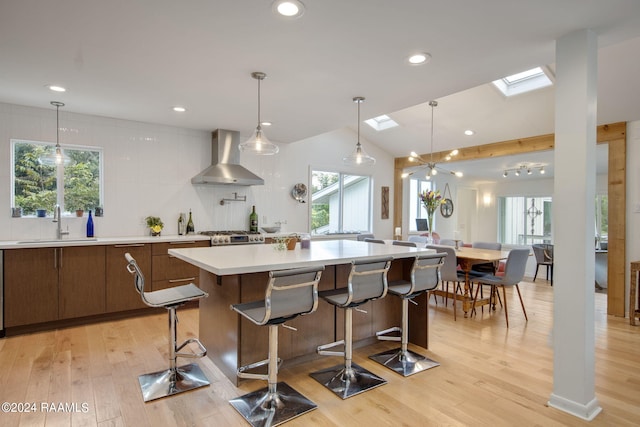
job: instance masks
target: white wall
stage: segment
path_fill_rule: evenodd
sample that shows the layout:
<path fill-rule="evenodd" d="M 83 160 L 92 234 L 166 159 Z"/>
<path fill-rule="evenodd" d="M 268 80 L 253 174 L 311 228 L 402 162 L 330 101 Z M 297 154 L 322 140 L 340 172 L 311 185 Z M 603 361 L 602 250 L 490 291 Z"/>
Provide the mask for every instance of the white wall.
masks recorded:
<path fill-rule="evenodd" d="M 95 146 L 104 148 L 104 217 L 95 219 L 95 232 L 98 237 L 147 235 L 142 219 L 149 215 L 160 216 L 165 223 L 164 234 L 177 234 L 178 213 L 192 209 L 196 230 L 229 229 L 247 229 L 251 206 L 256 205 L 260 224 L 267 225 L 285 219 L 284 231 L 309 231 L 308 203 L 300 204 L 290 196 L 292 187 L 299 182 L 309 184 L 309 165 L 374 176 L 374 232 L 382 237 L 392 237 L 392 220 L 380 220 L 380 186 L 389 186 L 393 192 L 393 158 L 365 140 L 361 140 L 367 151 L 378 159 L 374 168 L 350 170 L 342 166 L 342 158 L 355 148 L 356 135 L 351 130 L 340 130 L 291 144 L 280 144 L 280 153 L 275 156 L 241 156 L 241 163 L 265 180 L 265 186 L 192 186 L 190 179 L 211 163 L 211 132 L 71 113 L 62 109 L 60 113 L 60 127 L 68 129 L 60 134 L 61 145 Z M 0 240 L 13 240 L 55 237 L 56 225 L 48 218 L 11 218 L 11 179 L 10 138 L 54 142 L 56 137 L 55 110 L 0 104 Z M 69 227 L 72 237 L 84 236 L 86 218 L 69 217 L 63 220 Z M 233 198 L 234 192 L 247 197 L 247 201 L 218 204 L 222 198 Z"/>

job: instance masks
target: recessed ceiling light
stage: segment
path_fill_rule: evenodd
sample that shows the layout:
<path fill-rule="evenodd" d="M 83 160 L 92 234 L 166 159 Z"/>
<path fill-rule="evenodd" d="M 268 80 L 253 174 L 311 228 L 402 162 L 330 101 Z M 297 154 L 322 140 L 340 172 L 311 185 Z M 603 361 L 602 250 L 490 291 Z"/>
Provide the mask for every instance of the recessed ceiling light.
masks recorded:
<path fill-rule="evenodd" d="M 413 65 L 419 65 L 424 64 L 430 61 L 431 57 L 432 56 L 428 53 L 417 53 L 412 55 L 408 57 L 408 62 Z"/>
<path fill-rule="evenodd" d="M 171 109 L 173 109 L 173 111 L 178 112 L 186 112 L 186 108 L 181 106 L 175 106 Z"/>
<path fill-rule="evenodd" d="M 273 4 L 273 11 L 279 15 L 286 18 L 295 19 L 300 17 L 304 14 L 305 10 L 305 6 L 301 1 L 297 0 L 276 0 Z"/>
<path fill-rule="evenodd" d="M 47 86 L 51 91 L 60 92 L 66 92 L 66 88 L 63 87 L 58 85 L 49 85 Z"/>
<path fill-rule="evenodd" d="M 464 133 L 465 135 L 470 136 L 474 135 L 476 133 L 472 130 L 465 130 Z"/>

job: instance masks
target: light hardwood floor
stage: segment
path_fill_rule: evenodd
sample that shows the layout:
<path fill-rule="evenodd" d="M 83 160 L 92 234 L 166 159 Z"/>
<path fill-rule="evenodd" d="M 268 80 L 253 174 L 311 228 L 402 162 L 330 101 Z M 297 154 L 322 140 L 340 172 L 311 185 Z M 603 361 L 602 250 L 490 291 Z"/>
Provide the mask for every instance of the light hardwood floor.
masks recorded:
<path fill-rule="evenodd" d="M 395 347 L 394 343 L 379 343 L 356 349 L 355 362 L 386 378 L 389 384 L 343 401 L 308 376 L 309 372 L 339 363 L 339 358 L 326 357 L 292 366 L 285 365 L 278 376 L 315 402 L 319 409 L 289 422 L 288 426 L 438 426 L 442 425 L 597 426 L 636 426 L 640 424 L 640 327 L 631 327 L 627 319 L 606 316 L 606 295 L 596 293 L 596 395 L 604 411 L 593 421 L 588 423 L 545 405 L 552 391 L 552 350 L 550 343 L 552 316 L 552 289 L 544 280 L 520 285 L 530 321 L 525 322 L 516 295 L 509 294 L 510 329 L 506 330 L 503 309 L 466 319 L 459 312 L 458 321 L 453 321 L 451 303 L 446 309 L 438 298 L 438 306 L 430 299 L 430 350 L 412 348 L 440 362 L 442 366 L 405 378 L 371 361 L 367 356 L 386 348 Z M 162 314 L 0 339 L 0 402 L 35 403 L 38 411 L 27 413 L 0 413 L 0 426 L 243 426 L 245 422 L 228 403 L 228 399 L 265 386 L 262 381 L 246 381 L 236 389 L 207 358 L 199 361 L 211 383 L 210 387 L 144 404 L 137 381 L 138 375 L 167 367 L 167 320 Z M 180 310 L 179 339 L 198 334 L 198 313 L 196 309 Z M 43 412 L 42 402 L 52 404 L 78 403 L 77 412 Z"/>

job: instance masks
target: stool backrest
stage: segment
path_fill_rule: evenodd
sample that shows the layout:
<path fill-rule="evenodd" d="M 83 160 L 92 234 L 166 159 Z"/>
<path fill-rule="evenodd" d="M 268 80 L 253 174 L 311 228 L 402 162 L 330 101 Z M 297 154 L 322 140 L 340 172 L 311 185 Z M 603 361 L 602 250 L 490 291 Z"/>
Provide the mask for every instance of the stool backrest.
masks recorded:
<path fill-rule="evenodd" d="M 134 274 L 134 282 L 136 290 L 141 296 L 142 300 L 145 304 L 154 307 L 156 306 L 152 304 L 145 298 L 145 292 L 144 288 L 145 282 L 144 276 L 142 272 L 135 259 L 129 253 L 125 253 L 125 258 L 128 263 L 126 267 L 129 273 Z"/>
<path fill-rule="evenodd" d="M 265 293 L 265 318 L 262 323 L 263 325 L 271 319 L 284 318 L 299 314 L 307 314 L 316 310 L 318 303 L 318 283 L 325 266 L 318 266 L 284 270 L 273 271 L 269 272 L 269 279 Z"/>
<path fill-rule="evenodd" d="M 436 288 L 439 282 L 439 269 L 443 264 L 446 257 L 445 253 L 437 253 L 435 254 L 426 254 L 416 256 L 415 260 L 412 266 L 411 273 L 411 290 L 407 293 L 410 295 L 414 293 L 432 290 Z"/>
<path fill-rule="evenodd" d="M 416 242 L 410 241 L 404 241 L 394 240 L 392 244 L 395 245 L 400 246 L 413 247 L 417 247 L 417 246 Z"/>
<path fill-rule="evenodd" d="M 364 242 L 380 244 L 385 244 L 384 240 L 371 238 L 366 238 L 365 237 Z"/>
<path fill-rule="evenodd" d="M 450 246 L 442 245 L 427 245 L 426 248 L 435 250 L 439 253 L 443 253 L 447 255 L 444 257 L 442 266 L 440 269 L 440 276 L 442 281 L 447 281 L 456 282 L 460 279 L 458 279 L 457 267 L 458 265 L 456 253 L 454 248 Z"/>
<path fill-rule="evenodd" d="M 380 298 L 386 296 L 388 285 L 387 274 L 393 257 L 386 257 L 364 260 L 360 260 L 352 261 L 352 266 L 348 280 L 348 299 L 346 305 L 355 302 Z"/>

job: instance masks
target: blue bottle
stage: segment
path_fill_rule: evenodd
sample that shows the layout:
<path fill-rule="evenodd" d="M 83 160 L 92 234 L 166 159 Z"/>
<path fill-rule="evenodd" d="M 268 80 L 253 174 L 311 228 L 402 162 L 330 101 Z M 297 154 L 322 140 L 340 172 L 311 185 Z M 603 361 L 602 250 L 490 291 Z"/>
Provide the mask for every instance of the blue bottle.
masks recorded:
<path fill-rule="evenodd" d="M 92 216 L 92 212 L 90 209 L 87 222 L 86 229 L 86 237 L 90 238 L 95 236 L 94 235 L 94 225 Z"/>

